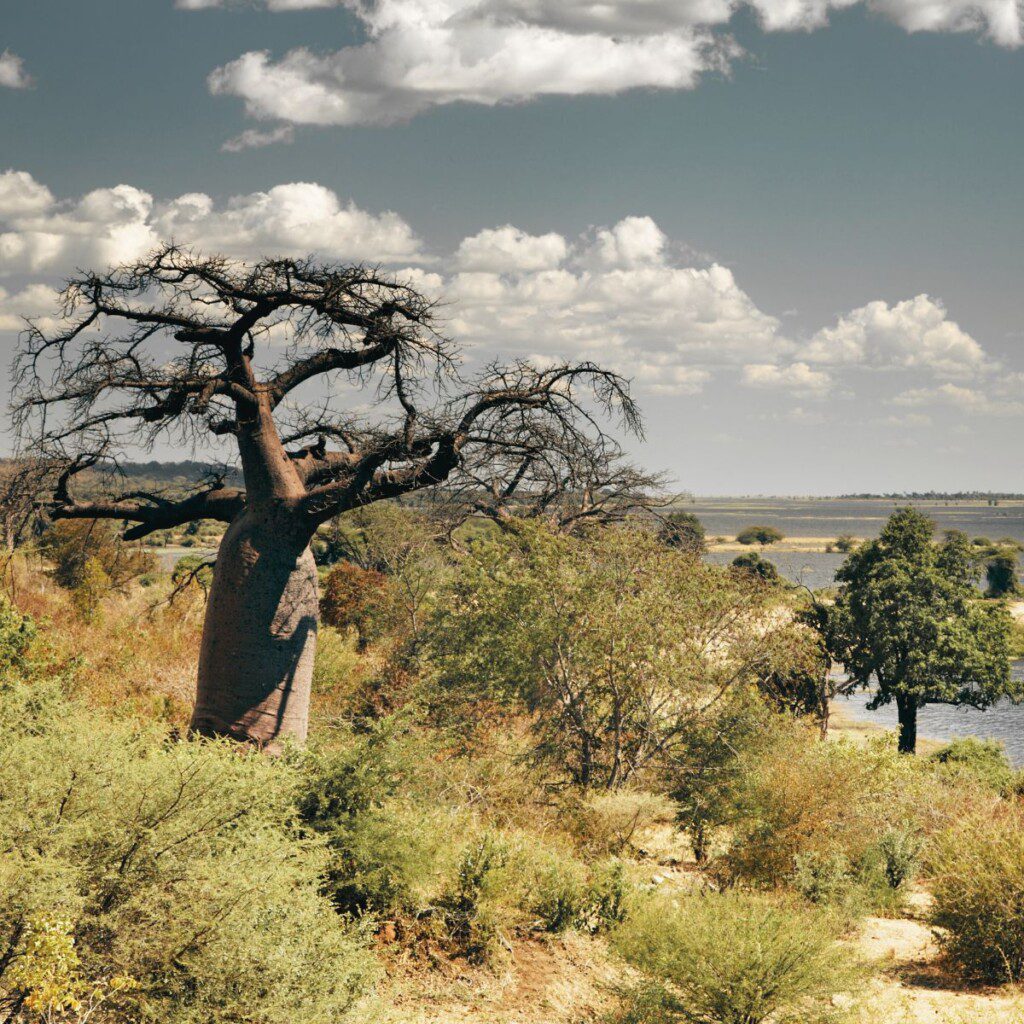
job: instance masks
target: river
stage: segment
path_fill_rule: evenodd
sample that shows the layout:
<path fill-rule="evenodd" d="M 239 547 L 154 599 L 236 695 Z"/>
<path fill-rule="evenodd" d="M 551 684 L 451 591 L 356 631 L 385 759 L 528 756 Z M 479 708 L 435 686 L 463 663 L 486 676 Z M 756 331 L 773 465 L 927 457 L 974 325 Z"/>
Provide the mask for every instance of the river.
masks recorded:
<path fill-rule="evenodd" d="M 945 741 L 968 736 L 997 740 L 1003 744 L 1013 767 L 1024 767 L 1024 704 L 1016 704 L 1005 700 L 986 710 L 944 705 L 928 705 L 921 709 L 918 718 L 918 737 Z M 838 697 L 834 703 L 853 720 L 874 723 L 888 729 L 896 730 L 898 724 L 895 704 L 891 703 L 871 712 L 865 708 L 871 694 L 862 691 L 848 697 Z M 1012 662 L 1013 677 L 1017 679 L 1024 679 L 1024 659 Z"/>

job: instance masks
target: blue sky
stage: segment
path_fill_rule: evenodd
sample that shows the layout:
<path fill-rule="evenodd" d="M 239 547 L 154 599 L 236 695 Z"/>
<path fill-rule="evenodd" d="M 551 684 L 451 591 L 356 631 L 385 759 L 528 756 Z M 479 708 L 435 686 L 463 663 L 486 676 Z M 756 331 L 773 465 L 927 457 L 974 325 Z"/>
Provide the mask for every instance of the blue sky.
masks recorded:
<path fill-rule="evenodd" d="M 6 5 L 0 28 L 0 171 L 15 171 L 0 182 L 0 341 L 7 359 L 19 315 L 44 313 L 50 287 L 76 266 L 131 257 L 165 234 L 242 257 L 309 249 L 335 259 L 377 259 L 417 275 L 450 302 L 451 329 L 472 356 L 598 357 L 634 375 L 649 434 L 637 457 L 699 493 L 822 493 L 871 489 L 1024 489 L 1018 441 L 1024 416 L 1024 57 L 1018 0 L 879 0 L 872 4 L 761 0 L 751 6 L 683 0 L 430 0 L 368 0 L 361 9 L 340 0 L 275 0 L 224 10 L 212 0 L 38 0 Z"/>

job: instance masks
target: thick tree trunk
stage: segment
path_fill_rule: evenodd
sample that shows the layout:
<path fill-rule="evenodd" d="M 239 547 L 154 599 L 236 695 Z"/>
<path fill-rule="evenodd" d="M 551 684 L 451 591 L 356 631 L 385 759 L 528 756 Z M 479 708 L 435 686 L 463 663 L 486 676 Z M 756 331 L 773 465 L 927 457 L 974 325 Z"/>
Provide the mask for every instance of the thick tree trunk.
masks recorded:
<path fill-rule="evenodd" d="M 911 698 L 896 697 L 899 724 L 898 747 L 899 753 L 912 754 L 916 753 L 917 723 L 917 717 L 918 707 L 916 701 Z"/>
<path fill-rule="evenodd" d="M 202 735 L 229 736 L 274 752 L 289 737 L 301 743 L 306 738 L 318 616 L 317 570 L 308 544 L 309 536 L 288 507 L 249 509 L 228 527 L 219 550 L 207 607 L 200 655 L 197 696 L 191 729 Z"/>

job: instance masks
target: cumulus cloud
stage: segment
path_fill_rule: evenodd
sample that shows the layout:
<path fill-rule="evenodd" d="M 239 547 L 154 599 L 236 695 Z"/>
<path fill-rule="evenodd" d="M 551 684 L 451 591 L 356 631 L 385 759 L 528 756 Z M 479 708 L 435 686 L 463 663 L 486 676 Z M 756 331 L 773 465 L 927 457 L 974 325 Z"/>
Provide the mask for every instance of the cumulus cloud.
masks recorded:
<path fill-rule="evenodd" d="M 456 253 L 456 265 L 465 270 L 499 273 L 546 270 L 556 268 L 565 258 L 568 251 L 566 240 L 556 232 L 534 237 L 510 224 L 499 228 L 484 230 L 462 241 Z"/>
<path fill-rule="evenodd" d="M 99 267 L 137 258 L 162 241 L 171 240 L 238 257 L 317 254 L 327 259 L 378 261 L 427 294 L 441 298 L 445 329 L 465 346 L 470 359 L 480 362 L 495 357 L 592 359 L 632 376 L 643 390 L 671 394 L 696 394 L 716 379 L 806 400 L 847 389 L 862 370 L 896 369 L 911 373 L 916 387 L 897 398 L 898 405 L 937 403 L 971 412 L 981 407 L 973 392 L 1008 414 L 1024 382 L 997 369 L 978 343 L 951 320 L 941 302 L 924 295 L 898 303 L 869 302 L 803 341 L 791 336 L 778 318 L 758 307 L 729 268 L 715 261 L 696 263 L 647 216 L 629 216 L 611 225 L 591 227 L 572 239 L 555 232 L 532 234 L 510 224 L 485 228 L 463 239 L 449 255 L 428 252 L 398 212 L 368 213 L 319 183 L 289 183 L 219 201 L 201 192 L 161 199 L 128 184 L 96 189 L 80 197 L 60 198 L 26 172 L 11 170 L 0 175 L 0 272 L 26 281 L 0 293 L 0 331 L 14 330 L 21 317 L 45 312 L 52 307 L 52 283 L 77 267 Z"/>
<path fill-rule="evenodd" d="M 941 301 L 922 294 L 911 299 L 889 305 L 878 299 L 839 318 L 835 325 L 819 330 L 800 354 L 809 362 L 830 365 L 858 365 L 881 368 L 925 368 L 945 377 L 960 377 L 972 375 L 986 368 L 988 360 L 980 344 L 951 319 Z"/>
<path fill-rule="evenodd" d="M 150 194 L 127 184 L 93 190 L 82 197 L 58 202 L 48 189 L 25 172 L 8 171 L 0 175 L 0 272 L 34 273 L 46 270 L 60 271 L 77 266 L 113 264 L 137 258 L 163 240 L 174 239 L 228 254 L 249 257 L 266 253 L 300 255 L 314 253 L 329 258 L 376 261 L 406 260 L 418 256 L 419 243 L 410 226 L 396 212 L 370 213 L 342 201 L 333 191 L 315 183 L 286 183 L 267 190 L 232 197 L 220 206 L 206 194 L 190 193 L 159 203 Z"/>
<path fill-rule="evenodd" d="M 405 120 L 429 109 L 454 103 L 493 105 L 525 102 L 543 96 L 611 95 L 638 88 L 676 90 L 693 88 L 706 72 L 725 69 L 741 52 L 724 29 L 738 8 L 751 8 L 766 31 L 810 30 L 826 24 L 830 12 L 863 3 L 870 10 L 910 31 L 973 32 L 1009 48 L 1024 43 L 1021 4 L 1012 0 L 644 0 L 340 0 L 362 24 L 367 41 L 326 54 L 299 47 L 276 59 L 269 51 L 249 51 L 212 72 L 208 82 L 213 93 L 241 97 L 251 116 L 300 124 L 332 125 L 385 124 Z M 271 11 L 340 5 L 330 0 L 263 0 Z M 216 0 L 184 0 L 178 5 L 194 9 L 228 5 Z"/>
<path fill-rule="evenodd" d="M 0 86 L 15 89 L 24 89 L 33 86 L 33 80 L 26 70 L 22 59 L 9 50 L 5 50 L 0 55 Z"/>
<path fill-rule="evenodd" d="M 832 379 L 828 373 L 814 369 L 804 362 L 795 362 L 786 366 L 780 366 L 772 364 L 748 364 L 743 367 L 742 380 L 743 384 L 749 387 L 764 389 L 783 390 L 811 395 L 824 395 L 832 388 Z"/>

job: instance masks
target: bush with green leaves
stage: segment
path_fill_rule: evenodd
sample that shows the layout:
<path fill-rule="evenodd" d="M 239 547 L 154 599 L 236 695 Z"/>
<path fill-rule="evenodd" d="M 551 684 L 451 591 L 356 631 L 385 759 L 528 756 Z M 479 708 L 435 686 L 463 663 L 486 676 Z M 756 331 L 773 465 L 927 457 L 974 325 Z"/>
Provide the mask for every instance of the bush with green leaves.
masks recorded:
<path fill-rule="evenodd" d="M 546 932 L 560 933 L 571 929 L 594 933 L 615 925 L 625 918 L 632 890 L 621 861 L 613 860 L 587 866 L 573 858 L 551 856 L 547 866 L 538 872 L 532 884 L 528 909 L 539 918 Z"/>
<path fill-rule="evenodd" d="M 741 762 L 738 785 L 730 796 L 734 809 L 730 845 L 713 867 L 722 878 L 770 887 L 791 884 L 800 859 L 810 857 L 819 864 L 838 854 L 847 859 L 854 873 L 870 884 L 871 863 L 879 864 L 878 841 L 887 829 L 909 829 L 923 835 L 941 827 L 961 793 L 944 786 L 926 766 L 900 757 L 889 739 L 877 739 L 863 746 L 845 742 L 821 742 L 805 728 L 781 720 L 769 743 Z"/>
<path fill-rule="evenodd" d="M 776 584 L 781 582 L 782 578 L 775 564 L 769 560 L 764 558 L 757 552 L 746 552 L 735 557 L 729 566 L 736 574 L 746 574 L 766 584 Z"/>
<path fill-rule="evenodd" d="M 324 889 L 339 911 L 350 916 L 401 914 L 418 907 L 434 873 L 439 849 L 445 842 L 444 832 L 424 809 L 401 798 L 399 791 L 426 754 L 409 736 L 403 720 L 391 718 L 373 724 L 367 732 L 333 736 L 331 746 L 309 754 L 298 802 L 299 817 L 304 827 L 322 838 L 328 854 Z"/>
<path fill-rule="evenodd" d="M 0 1009 L 12 1014 L 30 1005 L 44 1020 L 55 1016 L 82 991 L 104 993 L 103 1020 L 117 1024 L 147 1020 L 181 1024 L 248 1021 L 254 1024 L 294 1024 L 346 1020 L 372 972 L 372 962 L 357 931 L 335 912 L 319 890 L 327 856 L 320 840 L 302 836 L 291 823 L 299 767 L 227 744 L 203 741 L 172 742 L 163 731 L 105 719 L 67 701 L 51 683 L 7 684 L 0 689 L 0 733 L 3 739 L 3 795 L 0 811 L 0 947 L 13 955 L 0 960 Z"/>
<path fill-rule="evenodd" d="M 695 555 L 702 555 L 706 550 L 706 535 L 704 526 L 695 514 L 684 511 L 674 511 L 664 517 L 659 533 L 659 538 L 667 545 L 681 549 Z"/>
<path fill-rule="evenodd" d="M 746 528 L 739 532 L 736 537 L 737 542 L 743 544 L 753 544 L 770 545 L 784 539 L 784 534 L 775 527 L 762 525 L 755 525 Z"/>
<path fill-rule="evenodd" d="M 661 989 L 644 988 L 641 999 L 620 1020 L 689 1024 L 809 1024 L 829 1018 L 835 994 L 850 992 L 856 985 L 856 974 L 839 942 L 842 926 L 829 912 L 733 891 L 696 893 L 672 903 L 655 899 L 633 912 L 613 934 L 613 947 Z"/>
<path fill-rule="evenodd" d="M 0 680 L 12 671 L 22 672 L 28 667 L 31 656 L 31 651 L 37 637 L 37 628 L 31 617 L 21 614 L 6 596 L 0 595 Z"/>
<path fill-rule="evenodd" d="M 953 964 L 970 980 L 994 983 L 1018 983 L 1024 980 L 1024 814 L 1018 806 L 999 802 L 993 806 L 967 814 L 934 842 L 928 861 L 934 900 L 930 922 L 939 929 L 939 943 Z"/>
<path fill-rule="evenodd" d="M 478 545 L 463 559 L 451 593 L 435 624 L 431 647 L 442 695 L 471 714 L 504 707 L 517 716 L 528 716 L 534 730 L 534 757 L 580 787 L 617 789 L 651 768 L 671 760 L 687 729 L 722 693 L 751 680 L 782 622 L 769 611 L 775 597 L 767 589 L 665 546 L 645 530 L 609 529 L 578 536 L 560 535 L 537 523 L 508 524 L 503 535 Z"/>
<path fill-rule="evenodd" d="M 941 773 L 952 782 L 963 780 L 976 783 L 1005 795 L 1012 792 L 1018 784 L 1018 773 L 1012 768 L 1002 742 L 970 736 L 953 740 L 930 756 L 932 761 L 941 766 Z"/>

